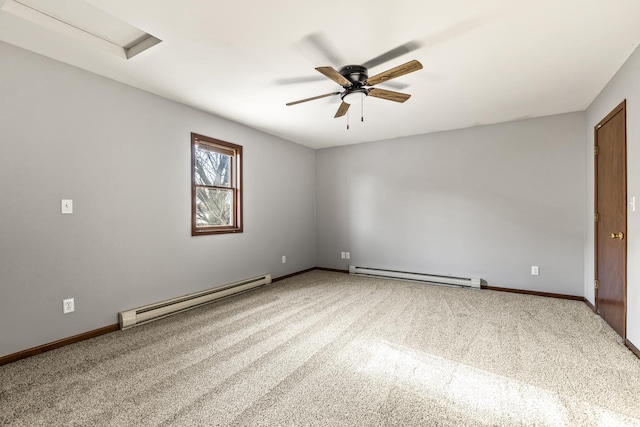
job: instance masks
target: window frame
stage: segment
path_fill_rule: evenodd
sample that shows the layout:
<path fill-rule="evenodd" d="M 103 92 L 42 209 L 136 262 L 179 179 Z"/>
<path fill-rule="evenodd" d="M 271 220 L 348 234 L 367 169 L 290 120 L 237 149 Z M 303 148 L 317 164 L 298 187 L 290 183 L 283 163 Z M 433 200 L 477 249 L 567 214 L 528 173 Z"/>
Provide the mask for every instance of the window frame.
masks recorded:
<path fill-rule="evenodd" d="M 191 132 L 191 220 L 192 236 L 196 236 L 218 234 L 243 233 L 242 178 L 242 146 Z M 217 188 L 227 190 L 232 190 L 232 212 L 231 225 L 219 226 L 197 226 L 197 199 L 196 194 L 198 188 Z M 231 156 L 230 178 L 231 184 L 229 187 L 204 185 L 196 183 L 196 148 L 200 142 L 204 143 L 209 146 L 220 149 L 219 153 Z"/>

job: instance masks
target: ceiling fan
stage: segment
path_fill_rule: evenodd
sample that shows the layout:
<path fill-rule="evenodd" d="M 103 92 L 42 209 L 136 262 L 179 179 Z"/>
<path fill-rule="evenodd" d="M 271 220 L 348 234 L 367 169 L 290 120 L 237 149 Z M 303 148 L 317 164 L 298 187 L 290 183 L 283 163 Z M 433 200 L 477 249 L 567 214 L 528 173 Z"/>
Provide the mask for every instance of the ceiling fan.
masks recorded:
<path fill-rule="evenodd" d="M 422 69 L 422 65 L 416 60 L 411 61 L 370 77 L 368 75 L 368 69 L 372 68 L 422 47 L 423 43 L 417 40 L 411 40 L 359 65 L 348 65 L 337 69 L 331 66 L 317 67 L 317 71 L 342 86 L 343 90 L 288 103 L 288 106 L 332 96 L 339 95 L 342 102 L 335 116 L 337 118 L 345 115 L 352 103 L 363 99 L 366 95 L 397 102 L 405 102 L 411 95 L 378 88 L 370 87 L 382 83 L 386 84 L 391 80 L 406 74 Z M 328 38 L 321 33 L 313 33 L 303 39 L 304 50 L 310 49 L 320 54 L 331 64 L 344 64 L 345 62 L 332 46 Z M 299 77 L 297 78 L 282 79 L 279 81 L 286 84 L 300 82 L 315 81 L 316 77 Z M 386 86 L 402 89 L 407 86 L 392 81 Z"/>
<path fill-rule="evenodd" d="M 401 103 L 409 99 L 411 95 L 378 88 L 370 87 L 424 68 L 418 60 L 413 60 L 370 77 L 368 75 L 368 68 L 364 65 L 348 65 L 343 67 L 338 70 L 330 66 L 317 67 L 315 69 L 330 79 L 342 86 L 343 90 L 325 94 L 288 103 L 285 105 L 290 106 L 322 98 L 339 95 L 342 101 L 334 117 L 337 118 L 345 115 L 352 103 L 358 100 L 362 100 L 366 96 L 370 96 Z"/>

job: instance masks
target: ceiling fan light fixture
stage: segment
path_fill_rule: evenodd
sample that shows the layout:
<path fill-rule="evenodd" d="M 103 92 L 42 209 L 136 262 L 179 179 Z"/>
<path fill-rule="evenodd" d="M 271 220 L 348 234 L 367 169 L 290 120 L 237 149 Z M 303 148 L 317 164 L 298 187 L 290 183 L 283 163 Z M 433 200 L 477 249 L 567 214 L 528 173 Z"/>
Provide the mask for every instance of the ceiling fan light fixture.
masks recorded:
<path fill-rule="evenodd" d="M 349 91 L 346 94 L 342 96 L 342 101 L 348 104 L 355 104 L 361 101 L 367 94 L 366 90 L 362 90 Z"/>

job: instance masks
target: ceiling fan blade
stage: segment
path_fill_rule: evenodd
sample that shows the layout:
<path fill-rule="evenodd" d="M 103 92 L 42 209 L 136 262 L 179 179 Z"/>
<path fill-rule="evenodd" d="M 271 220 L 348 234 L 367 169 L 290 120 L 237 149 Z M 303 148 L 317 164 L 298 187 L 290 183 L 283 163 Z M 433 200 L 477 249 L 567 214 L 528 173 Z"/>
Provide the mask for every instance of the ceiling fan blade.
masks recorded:
<path fill-rule="evenodd" d="M 388 100 L 402 103 L 409 99 L 412 95 L 381 89 L 377 88 L 373 88 L 369 90 L 368 95 L 379 98 Z"/>
<path fill-rule="evenodd" d="M 381 64 L 389 61 L 398 57 L 402 55 L 413 51 L 423 46 L 419 41 L 414 40 L 397 47 L 385 53 L 362 64 L 365 67 L 369 69 Z"/>
<path fill-rule="evenodd" d="M 334 117 L 335 118 L 337 118 L 345 115 L 347 112 L 350 106 L 350 104 L 346 103 L 343 101 L 339 107 Z"/>
<path fill-rule="evenodd" d="M 296 101 L 287 103 L 286 105 L 289 106 L 295 105 L 301 103 L 323 98 L 340 94 L 340 92 L 332 92 L 334 93 L 330 93 L 313 97 Z"/>
<path fill-rule="evenodd" d="M 332 46 L 327 37 L 320 33 L 314 33 L 307 36 L 303 39 L 303 43 L 311 46 L 321 54 L 331 65 L 335 66 L 339 66 L 344 63 L 344 61 Z"/>
<path fill-rule="evenodd" d="M 327 66 L 325 67 L 320 67 L 314 68 L 318 71 L 335 82 L 342 86 L 350 86 L 353 84 L 336 70 L 333 67 Z"/>
<path fill-rule="evenodd" d="M 398 77 L 419 70 L 423 68 L 422 64 L 416 60 L 413 60 L 406 63 L 369 78 L 365 84 L 372 86 Z"/>
<path fill-rule="evenodd" d="M 408 84 L 395 81 L 388 81 L 386 82 L 380 83 L 391 89 L 398 90 L 402 90 L 407 89 L 410 85 Z"/>
<path fill-rule="evenodd" d="M 278 85 L 285 85 L 305 83 L 321 81 L 324 81 L 324 78 L 320 76 L 315 75 L 313 76 L 303 76 L 295 77 L 281 78 L 274 80 L 274 83 Z"/>

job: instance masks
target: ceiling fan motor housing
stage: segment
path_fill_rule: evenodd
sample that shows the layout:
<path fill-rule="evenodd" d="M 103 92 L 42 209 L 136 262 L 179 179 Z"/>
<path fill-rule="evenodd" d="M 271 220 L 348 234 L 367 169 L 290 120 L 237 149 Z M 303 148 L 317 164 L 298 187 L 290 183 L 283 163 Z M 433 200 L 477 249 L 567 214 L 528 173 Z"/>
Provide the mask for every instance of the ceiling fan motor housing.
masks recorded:
<path fill-rule="evenodd" d="M 364 84 L 368 78 L 368 71 L 366 67 L 358 65 L 347 65 L 338 70 L 339 73 L 353 84 L 353 86 L 359 87 L 364 86 Z"/>

